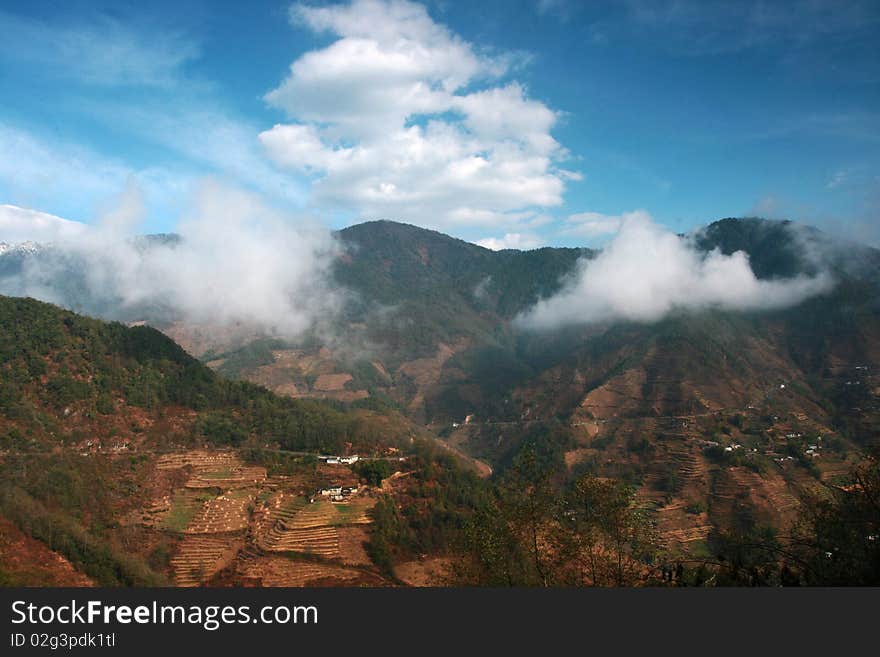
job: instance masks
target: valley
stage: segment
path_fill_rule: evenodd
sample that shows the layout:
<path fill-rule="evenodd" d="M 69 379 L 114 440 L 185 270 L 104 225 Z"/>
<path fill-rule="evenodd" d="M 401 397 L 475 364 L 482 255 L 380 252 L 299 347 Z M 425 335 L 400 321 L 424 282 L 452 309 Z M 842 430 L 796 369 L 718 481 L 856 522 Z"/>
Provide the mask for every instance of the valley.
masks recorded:
<path fill-rule="evenodd" d="M 137 585 L 166 582 L 179 586 L 386 586 L 466 583 L 642 584 L 663 581 L 659 569 L 685 564 L 692 582 L 744 577 L 774 582 L 784 576 L 776 559 L 729 571 L 731 550 L 759 559 L 738 546 L 762 541 L 780 553 L 797 543 L 809 511 L 803 501 L 839 497 L 880 444 L 880 254 L 872 249 L 825 248 L 823 265 L 835 274 L 835 288 L 784 310 L 675 312 L 655 322 L 620 321 L 568 326 L 551 332 L 526 330 L 517 322 L 522 312 L 559 291 L 578 259 L 596 257 L 590 250 L 491 251 L 433 232 L 391 222 L 371 222 L 340 231 L 343 254 L 335 263 L 335 277 L 350 290 L 349 303 L 331 323 L 296 338 L 201 324 L 138 309 L 117 309 L 106 318 L 125 322 L 106 324 L 28 301 L 5 298 L 4 414 L 0 429 L 5 488 L 1 516 L 20 527 L 26 517 L 64 518 L 68 533 L 89 545 L 86 555 L 34 523 L 27 532 L 92 582 Z M 769 280 L 814 268 L 785 223 L 725 218 L 699 234 L 705 249 L 749 252 L 755 272 Z M 594 565 L 609 548 L 608 525 L 598 524 L 596 544 L 570 534 L 565 518 L 579 518 L 577 490 L 605 501 L 627 524 L 627 573 Z M 539 554 L 522 545 L 506 567 L 486 556 L 498 541 L 517 543 L 530 531 L 542 536 Z M 540 526 L 531 526 L 522 491 L 536 497 L 547 486 Z M 101 494 L 64 501 L 59 491 L 91 478 Z M 357 488 L 342 501 L 315 494 L 323 486 Z M 340 466 L 320 459 L 331 454 L 360 456 L 358 463 Z M 0 285 L 21 271 L 8 261 Z M 42 468 L 54 473 L 61 485 L 34 475 Z M 69 305 L 93 315 L 98 309 L 78 301 Z M 148 326 L 154 326 L 184 345 L 189 353 Z M 578 572 L 585 549 L 592 567 Z M 15 258 L 40 258 L 38 247 Z M 94 568 L 97 552 L 110 568 Z"/>

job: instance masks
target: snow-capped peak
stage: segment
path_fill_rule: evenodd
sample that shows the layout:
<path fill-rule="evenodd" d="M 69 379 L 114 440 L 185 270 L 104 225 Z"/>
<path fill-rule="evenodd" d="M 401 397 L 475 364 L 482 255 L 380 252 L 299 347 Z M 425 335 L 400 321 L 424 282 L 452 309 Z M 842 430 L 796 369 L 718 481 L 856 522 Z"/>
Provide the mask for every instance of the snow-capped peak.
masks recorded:
<path fill-rule="evenodd" d="M 6 242 L 0 242 L 0 257 L 7 254 L 28 255 L 37 253 L 45 249 L 45 245 L 30 240 L 14 244 L 10 244 Z"/>

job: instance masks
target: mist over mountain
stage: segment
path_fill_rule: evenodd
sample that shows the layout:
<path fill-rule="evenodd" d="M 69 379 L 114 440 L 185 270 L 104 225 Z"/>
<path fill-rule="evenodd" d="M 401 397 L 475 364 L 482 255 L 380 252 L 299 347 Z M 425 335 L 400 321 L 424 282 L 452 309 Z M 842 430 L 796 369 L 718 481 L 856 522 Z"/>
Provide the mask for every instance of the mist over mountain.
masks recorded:
<path fill-rule="evenodd" d="M 82 312 L 116 319 L 235 326 L 245 333 L 293 339 L 318 330 L 329 341 L 347 322 L 388 323 L 390 317 L 422 322 L 421 331 L 487 331 L 499 321 L 514 320 L 512 327 L 529 330 L 620 320 L 657 321 L 674 312 L 705 309 L 755 310 L 788 307 L 834 287 L 833 269 L 867 257 L 863 253 L 843 255 L 843 247 L 814 230 L 809 240 L 796 224 L 728 219 L 683 237 L 659 227 L 645 214 L 634 213 L 603 251 L 580 249 L 490 250 L 431 231 L 387 221 L 362 223 L 332 235 L 319 229 L 293 229 L 250 196 L 207 187 L 179 234 L 124 238 L 112 227 L 125 221 L 127 199 L 98 227 L 75 237 L 40 245 L 5 247 L 0 259 L 0 292 L 50 301 Z M 730 221 L 738 226 L 731 236 Z"/>
<path fill-rule="evenodd" d="M 583 259 L 558 294 L 542 300 L 516 319 L 525 328 L 546 329 L 570 323 L 588 323 L 619 319 L 651 322 L 659 320 L 677 310 L 691 311 L 712 308 L 732 310 L 757 310 L 789 307 L 829 289 L 834 285 L 831 276 L 820 263 L 814 263 L 815 275 L 797 273 L 788 278 L 759 279 L 751 267 L 747 250 L 738 250 L 726 255 L 717 248 L 702 250 L 692 236 L 682 237 L 665 230 L 653 223 L 648 215 L 631 216 L 623 222 L 617 235 L 607 247 L 593 259 Z M 806 252 L 802 258 L 809 261 L 814 255 Z M 789 240 L 796 239 L 793 230 Z"/>
<path fill-rule="evenodd" d="M 832 335 L 842 333 L 851 341 L 847 349 L 865 359 L 877 321 L 879 253 L 871 248 L 838 242 L 822 232 L 793 223 L 750 219 L 724 219 L 686 236 L 675 235 L 637 214 L 603 250 L 560 248 L 493 251 L 437 232 L 388 221 L 362 223 L 334 233 L 295 233 L 247 196 L 213 197 L 217 190 L 207 190 L 203 207 L 179 234 L 121 240 L 97 231 L 91 238 L 0 255 L 0 293 L 41 298 L 87 314 L 156 325 L 227 375 L 245 377 L 296 396 L 327 396 L 347 399 L 374 396 L 395 400 L 423 422 L 446 421 L 474 410 L 515 417 L 528 406 L 524 398 L 510 405 L 519 388 L 547 388 L 540 380 L 556 367 L 566 369 L 588 357 L 590 374 L 569 393 L 561 394 L 544 414 L 569 416 L 576 401 L 626 363 L 650 355 L 674 326 L 694 339 L 662 367 L 681 371 L 689 351 L 724 346 L 708 369 L 748 362 L 753 346 L 742 343 L 749 335 L 783 358 L 812 358 L 810 371 L 827 366 Z M 761 377 L 761 356 L 755 356 L 749 377 Z M 207 220 L 223 202 L 224 223 Z M 263 229 L 241 234 L 245 217 Z M 330 350 L 309 365 L 305 354 Z M 806 344 L 823 344 L 822 352 L 808 354 Z M 774 324 L 787 336 L 771 335 Z"/>
<path fill-rule="evenodd" d="M 30 296 L 100 317 L 132 321 L 208 323 L 250 334 L 254 331 L 296 336 L 315 324 L 318 318 L 333 311 L 341 300 L 327 277 L 336 247 L 329 231 L 307 222 L 291 222 L 288 217 L 265 206 L 256 196 L 207 182 L 201 188 L 175 234 L 128 238 L 129 231 L 139 212 L 137 195 L 124 194 L 95 227 L 84 227 L 73 236 L 61 236 L 42 246 L 38 257 L 5 258 L 3 293 L 21 296 Z"/>

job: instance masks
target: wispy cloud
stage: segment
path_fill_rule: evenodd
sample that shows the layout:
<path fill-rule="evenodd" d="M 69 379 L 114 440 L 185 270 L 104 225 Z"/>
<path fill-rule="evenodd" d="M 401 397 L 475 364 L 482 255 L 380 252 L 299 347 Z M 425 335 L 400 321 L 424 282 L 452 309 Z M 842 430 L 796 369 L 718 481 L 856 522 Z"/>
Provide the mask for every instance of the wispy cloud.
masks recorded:
<path fill-rule="evenodd" d="M 121 161 L 75 143 L 53 138 L 46 138 L 21 128 L 0 121 L 0 192 L 6 200 L 16 205 L 44 209 L 48 208 L 69 218 L 85 219 L 94 216 L 108 199 L 114 198 L 132 181 L 136 181 L 145 192 L 148 199 L 160 209 L 166 212 L 179 203 L 192 180 L 191 172 L 157 167 L 136 169 Z"/>
<path fill-rule="evenodd" d="M 636 29 L 662 32 L 665 38 L 661 43 L 681 54 L 701 55 L 723 53 L 768 46 L 804 47 L 820 41 L 851 38 L 856 34 L 868 35 L 880 22 L 880 13 L 872 0 L 859 0 L 843 3 L 832 0 L 793 0 L 777 2 L 766 2 L 762 0 L 744 0 L 740 2 L 727 2 L 723 0 L 627 0 L 628 15 Z"/>
<path fill-rule="evenodd" d="M 741 138 L 747 140 L 764 140 L 785 138 L 793 136 L 813 135 L 871 142 L 880 142 L 880 113 L 862 109 L 853 109 L 848 111 L 802 113 L 783 117 L 771 118 L 764 123 L 762 129 L 741 134 Z"/>
<path fill-rule="evenodd" d="M 616 234 L 628 219 L 647 218 L 648 214 L 643 210 L 637 210 L 632 212 L 624 213 L 620 215 L 609 215 L 596 212 L 584 212 L 571 215 L 566 219 L 560 232 L 565 235 L 570 235 L 588 238 L 598 238 Z"/>
<path fill-rule="evenodd" d="M 174 154 L 176 159 L 188 162 L 190 167 L 204 174 L 222 176 L 278 201 L 301 207 L 305 201 L 306 193 L 303 183 L 295 177 L 281 171 L 267 158 L 258 139 L 259 126 L 225 109 L 209 97 L 175 95 L 162 102 L 125 103 L 121 102 L 84 102 L 79 105 L 84 111 L 122 128 L 141 139 L 161 146 Z"/>
<path fill-rule="evenodd" d="M 99 15 L 75 23 L 55 24 L 19 16 L 6 12 L 0 12 L 0 56 L 9 61 L 29 62 L 40 65 L 46 74 L 75 79 L 83 83 L 97 85 L 164 87 L 176 85 L 181 80 L 184 66 L 199 55 L 199 48 L 192 38 L 182 33 L 165 29 L 151 29 L 146 25 L 131 26 L 108 16 Z"/>
<path fill-rule="evenodd" d="M 148 214 L 165 226 L 172 225 L 195 181 L 210 174 L 263 194 L 274 202 L 300 207 L 306 198 L 301 184 L 294 177 L 278 170 L 267 158 L 257 138 L 261 128 L 225 106 L 210 82 L 189 74 L 186 66 L 200 54 L 196 41 L 178 29 L 135 17 L 126 22 L 95 13 L 85 13 L 73 20 L 35 20 L 0 11 L 0 57 L 39 69 L 47 106 L 57 105 L 65 114 L 63 130 L 36 130 L 20 121 L 5 119 L 0 108 L 0 189 L 3 199 L 18 205 L 46 209 L 69 217 L 90 218 L 99 213 L 102 205 L 123 191 L 133 179 L 143 191 Z M 107 140 L 93 138 L 95 130 L 103 134 L 124 135 L 125 142 L 138 145 L 107 150 Z M 145 144 L 155 165 L 143 167 L 131 163 Z M 68 129 L 67 123 L 82 120 L 91 126 L 84 130 Z"/>
<path fill-rule="evenodd" d="M 570 17 L 573 12 L 577 9 L 579 3 L 569 0 L 536 0 L 535 5 L 535 11 L 541 16 L 550 15 L 564 20 Z"/>
<path fill-rule="evenodd" d="M 826 184 L 826 189 L 833 190 L 838 188 L 844 185 L 848 182 L 850 174 L 849 170 L 838 170 L 833 173 Z"/>

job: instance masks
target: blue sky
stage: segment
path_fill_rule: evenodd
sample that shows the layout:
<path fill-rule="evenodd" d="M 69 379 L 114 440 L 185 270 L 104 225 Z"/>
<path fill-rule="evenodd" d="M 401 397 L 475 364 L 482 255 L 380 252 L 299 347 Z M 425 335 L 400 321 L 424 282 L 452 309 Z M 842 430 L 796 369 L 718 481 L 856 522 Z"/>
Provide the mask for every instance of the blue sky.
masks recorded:
<path fill-rule="evenodd" d="M 145 233 L 174 229 L 205 177 L 245 190 L 288 212 L 293 222 L 312 216 L 335 228 L 366 219 L 386 218 L 424 225 L 493 247 L 603 243 L 629 213 L 641 211 L 679 232 L 724 216 L 752 215 L 792 218 L 877 244 L 880 231 L 880 5 L 870 1 L 739 2 L 640 0 L 621 2 L 438 0 L 424 3 L 378 0 L 297 5 L 280 2 L 0 2 L 0 202 L 94 224 L 124 195 L 140 199 L 134 229 Z"/>

